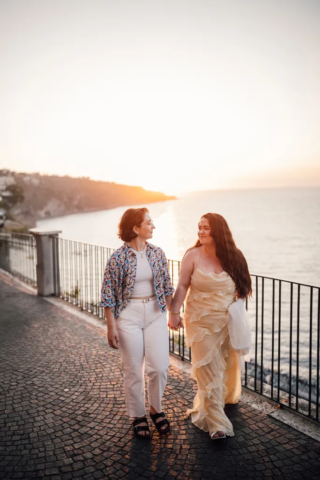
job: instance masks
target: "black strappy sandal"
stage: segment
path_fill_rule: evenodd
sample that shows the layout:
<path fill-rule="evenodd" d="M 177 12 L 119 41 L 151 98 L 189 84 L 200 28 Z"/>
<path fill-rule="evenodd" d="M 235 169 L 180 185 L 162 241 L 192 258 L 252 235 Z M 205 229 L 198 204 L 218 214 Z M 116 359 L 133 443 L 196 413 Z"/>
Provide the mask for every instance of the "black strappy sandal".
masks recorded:
<path fill-rule="evenodd" d="M 161 413 L 151 414 L 150 412 L 150 416 L 154 424 L 160 435 L 166 434 L 170 432 L 170 426 L 169 422 L 165 416 L 165 415 L 162 411 Z M 156 422 L 156 420 L 161 417 L 164 417 L 162 421 Z M 166 428 L 164 429 L 160 428 L 164 426 L 164 425 L 166 425 Z"/>
<path fill-rule="evenodd" d="M 151 437 L 149 428 L 147 420 L 146 416 L 142 418 L 139 418 L 134 420 L 132 424 L 136 437 L 144 439 L 150 439 Z M 138 424 L 146 422 L 147 424 L 148 425 L 141 426 L 137 426 Z M 148 430 L 149 434 L 150 435 L 145 434 L 141 434 L 138 432 L 144 432 L 142 431 L 147 432 Z"/>

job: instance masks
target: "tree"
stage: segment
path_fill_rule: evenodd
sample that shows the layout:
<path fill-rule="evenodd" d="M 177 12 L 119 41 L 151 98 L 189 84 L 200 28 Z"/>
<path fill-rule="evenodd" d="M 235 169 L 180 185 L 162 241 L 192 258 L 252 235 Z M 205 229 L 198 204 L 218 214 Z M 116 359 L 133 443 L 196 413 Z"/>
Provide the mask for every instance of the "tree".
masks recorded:
<path fill-rule="evenodd" d="M 15 184 L 11 184 L 13 185 L 10 185 L 6 188 L 6 192 L 10 192 L 11 196 L 3 196 L 2 201 L 1 203 L 0 201 L 0 206 L 1 206 L 6 209 L 9 210 L 18 203 L 19 203 L 23 202 L 25 197 L 24 196 L 23 188 L 19 185 Z"/>

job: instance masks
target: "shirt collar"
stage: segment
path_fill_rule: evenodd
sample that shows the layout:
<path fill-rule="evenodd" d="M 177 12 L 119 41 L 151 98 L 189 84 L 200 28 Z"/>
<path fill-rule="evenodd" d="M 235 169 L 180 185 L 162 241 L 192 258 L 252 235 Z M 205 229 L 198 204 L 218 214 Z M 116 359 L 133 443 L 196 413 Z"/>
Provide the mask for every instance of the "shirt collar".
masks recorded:
<path fill-rule="evenodd" d="M 125 249 L 125 252 L 132 251 L 133 251 L 133 249 L 130 244 L 131 243 L 126 242 L 125 241 L 123 245 Z M 146 248 L 147 252 L 150 250 L 156 248 L 153 245 L 146 241 Z"/>

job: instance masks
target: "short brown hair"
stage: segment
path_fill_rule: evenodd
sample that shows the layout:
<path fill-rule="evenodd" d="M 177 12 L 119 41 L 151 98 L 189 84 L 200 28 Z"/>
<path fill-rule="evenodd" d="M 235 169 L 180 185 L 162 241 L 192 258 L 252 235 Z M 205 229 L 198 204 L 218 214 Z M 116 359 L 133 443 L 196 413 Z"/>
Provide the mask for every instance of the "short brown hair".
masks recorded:
<path fill-rule="evenodd" d="M 122 216 L 118 228 L 118 237 L 125 242 L 129 242 L 134 239 L 138 236 L 133 230 L 133 226 L 140 226 L 144 219 L 145 213 L 149 213 L 148 208 L 131 208 L 126 210 Z"/>

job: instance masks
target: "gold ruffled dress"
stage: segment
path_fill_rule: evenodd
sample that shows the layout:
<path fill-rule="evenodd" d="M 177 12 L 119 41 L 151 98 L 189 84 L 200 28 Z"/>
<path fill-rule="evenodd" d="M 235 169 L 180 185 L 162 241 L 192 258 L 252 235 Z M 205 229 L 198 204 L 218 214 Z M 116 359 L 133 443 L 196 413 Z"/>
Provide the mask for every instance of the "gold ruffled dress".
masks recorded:
<path fill-rule="evenodd" d="M 224 413 L 224 407 L 226 403 L 237 403 L 241 393 L 241 372 L 239 356 L 231 347 L 228 326 L 229 315 L 228 310 L 229 305 L 235 301 L 236 287 L 230 276 L 224 271 L 220 274 L 202 272 L 198 267 L 192 274 L 190 287 L 186 301 L 185 318 L 187 345 L 191 347 L 192 357 L 192 368 L 191 375 L 198 383 L 198 391 L 194 399 L 193 408 L 188 410 L 186 414 L 191 415 L 192 423 L 210 434 L 222 431 L 229 436 L 234 436 L 233 427 L 230 421 Z"/>

